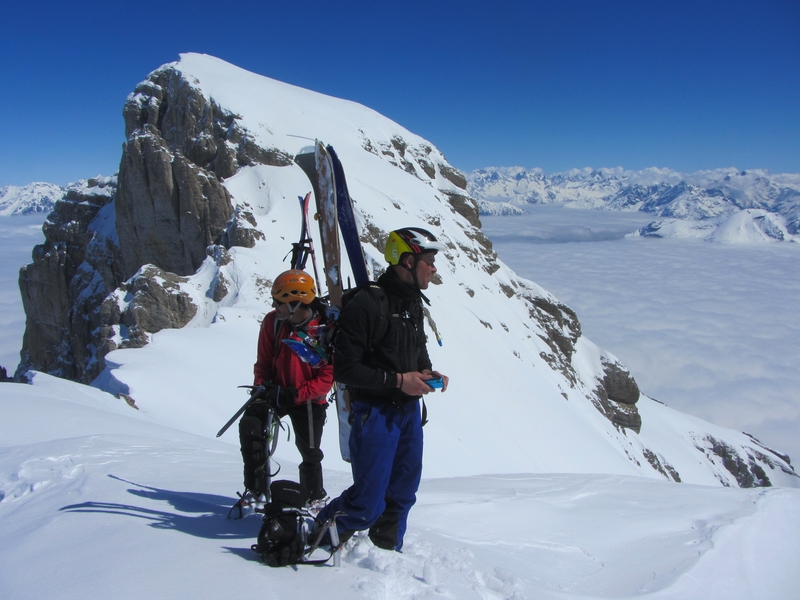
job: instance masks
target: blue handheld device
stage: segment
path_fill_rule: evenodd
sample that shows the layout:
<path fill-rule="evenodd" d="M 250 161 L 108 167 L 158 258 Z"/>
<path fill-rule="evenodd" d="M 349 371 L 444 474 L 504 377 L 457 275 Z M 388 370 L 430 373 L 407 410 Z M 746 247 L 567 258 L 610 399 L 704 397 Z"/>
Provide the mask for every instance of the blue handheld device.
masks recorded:
<path fill-rule="evenodd" d="M 443 379 L 438 377 L 436 378 L 430 379 L 425 381 L 425 383 L 434 389 L 439 389 L 443 388 Z"/>

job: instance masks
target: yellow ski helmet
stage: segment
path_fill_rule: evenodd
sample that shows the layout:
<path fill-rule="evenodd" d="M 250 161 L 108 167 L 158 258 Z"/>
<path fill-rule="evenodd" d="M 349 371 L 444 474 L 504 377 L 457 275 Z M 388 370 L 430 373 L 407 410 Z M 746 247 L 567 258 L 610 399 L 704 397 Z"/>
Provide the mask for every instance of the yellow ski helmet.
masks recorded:
<path fill-rule="evenodd" d="M 404 253 L 421 254 L 427 252 L 436 252 L 440 250 L 444 250 L 445 246 L 436 240 L 435 236 L 428 231 L 420 228 L 412 227 L 408 227 L 392 231 L 389 235 L 384 254 L 385 258 L 390 265 L 397 265 Z"/>

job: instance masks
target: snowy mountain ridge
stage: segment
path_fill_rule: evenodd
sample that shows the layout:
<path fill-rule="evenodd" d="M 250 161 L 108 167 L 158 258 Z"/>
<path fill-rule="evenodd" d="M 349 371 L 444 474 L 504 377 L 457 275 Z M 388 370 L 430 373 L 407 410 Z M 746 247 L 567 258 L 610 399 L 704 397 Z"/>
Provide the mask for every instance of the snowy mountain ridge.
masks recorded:
<path fill-rule="evenodd" d="M 52 209 L 55 202 L 64 195 L 65 189 L 55 184 L 40 182 L 35 182 L 24 186 L 7 186 L 0 189 L 0 216 L 6 216 L 39 213 L 49 213 Z"/>
<path fill-rule="evenodd" d="M 708 239 L 733 241 L 730 232 L 736 226 L 727 220 L 737 215 L 737 222 L 745 219 L 756 234 L 743 236 L 747 242 L 761 239 L 797 241 L 800 230 L 800 174 L 773 174 L 763 170 L 741 171 L 733 168 L 712 170 L 686 174 L 659 168 L 631 171 L 620 168 L 596 169 L 577 169 L 547 175 L 540 169 L 526 169 L 519 167 L 492 167 L 474 171 L 467 175 L 469 192 L 482 202 L 481 207 L 485 214 L 496 214 L 491 202 L 503 202 L 522 207 L 528 204 L 557 203 L 568 207 L 645 212 L 665 218 L 639 231 L 641 235 L 689 235 Z M 723 226 L 727 233 L 714 233 Z M 769 212 L 768 223 L 762 219 Z M 686 221 L 683 226 L 675 221 Z"/>
<path fill-rule="evenodd" d="M 79 180 L 62 187 L 51 183 L 36 182 L 23 186 L 10 186 L 0 189 L 0 216 L 28 215 L 38 213 L 50 213 L 55 207 L 56 202 L 64 198 L 75 199 L 87 194 L 112 198 L 116 190 L 116 176 L 98 176 L 92 178 Z"/>
<path fill-rule="evenodd" d="M 389 230 L 411 224 L 432 230 L 447 247 L 437 259 L 440 276 L 427 294 L 445 346 L 430 348 L 434 366 L 451 377 L 451 389 L 428 400 L 430 423 L 426 428 L 426 477 L 521 472 L 612 473 L 702 484 L 733 486 L 797 485 L 798 479 L 786 457 L 763 446 L 749 436 L 680 414 L 641 394 L 632 375 L 613 355 L 584 338 L 576 314 L 541 287 L 516 275 L 498 259 L 480 230 L 476 202 L 465 192 L 466 180 L 433 145 L 361 105 L 327 97 L 250 73 L 212 57 L 190 54 L 151 73 L 129 97 L 124 110 L 127 136 L 115 195 L 88 192 L 59 202 L 45 225 L 46 243 L 34 250 L 34 262 L 23 269 L 20 279 L 28 322 L 19 375 L 35 369 L 84 382 L 125 397 L 156 421 L 200 435 L 211 436 L 243 402 L 235 387 L 250 382 L 259 321 L 270 308 L 270 279 L 287 267 L 283 259 L 299 232 L 298 197 L 311 189 L 306 177 L 290 158 L 309 142 L 297 135 L 315 136 L 334 146 L 345 167 L 366 254 L 374 277 L 383 266 L 382 245 Z M 344 470 L 333 431 L 324 437 L 325 467 Z"/>

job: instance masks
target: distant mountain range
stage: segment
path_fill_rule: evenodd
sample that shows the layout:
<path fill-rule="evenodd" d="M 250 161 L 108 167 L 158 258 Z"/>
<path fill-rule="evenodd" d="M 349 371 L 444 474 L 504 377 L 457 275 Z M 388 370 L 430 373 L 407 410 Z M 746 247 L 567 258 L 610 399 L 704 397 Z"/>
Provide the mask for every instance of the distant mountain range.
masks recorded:
<path fill-rule="evenodd" d="M 52 210 L 54 203 L 64 195 L 67 188 L 50 183 L 37 182 L 22 186 L 7 186 L 0 189 L 0 216 L 5 216 L 38 213 L 48 213 Z"/>
<path fill-rule="evenodd" d="M 64 186 L 41 182 L 36 182 L 23 186 L 7 186 L 0 189 L 0 216 L 8 216 L 38 214 L 45 216 L 52 212 L 57 201 L 63 199 L 78 201 L 87 194 L 109 198 L 113 197 L 116 190 L 117 180 L 116 175 L 108 177 L 100 176 L 76 181 Z"/>
<path fill-rule="evenodd" d="M 634 171 L 620 169 L 578 169 L 547 175 L 540 169 L 526 169 L 519 167 L 489 167 L 467 174 L 468 192 L 479 201 L 482 214 L 514 214 L 524 210 L 524 206 L 534 204 L 560 204 L 572 208 L 579 208 L 645 212 L 664 218 L 641 229 L 639 234 L 654 236 L 687 236 L 730 241 L 787 240 L 800 242 L 800 174 L 772 174 L 763 170 L 740 171 L 735 169 L 721 169 L 687 174 L 656 168 Z"/>
<path fill-rule="evenodd" d="M 513 215 L 525 213 L 525 206 L 539 204 L 558 204 L 574 208 L 645 212 L 661 218 L 639 229 L 635 234 L 652 237 L 689 237 L 728 242 L 781 241 L 800 241 L 800 174 L 773 174 L 763 170 L 742 171 L 731 168 L 685 174 L 667 169 L 652 168 L 633 172 L 622 168 L 576 169 L 547 175 L 540 168 L 526 169 L 519 167 L 488 167 L 466 174 L 467 192 L 478 201 L 481 215 Z M 98 177 L 61 186 L 49 183 L 37 182 L 22 186 L 8 186 L 0 189 L 0 216 L 49 213 L 57 200 L 69 193 L 116 183 L 109 178 Z"/>

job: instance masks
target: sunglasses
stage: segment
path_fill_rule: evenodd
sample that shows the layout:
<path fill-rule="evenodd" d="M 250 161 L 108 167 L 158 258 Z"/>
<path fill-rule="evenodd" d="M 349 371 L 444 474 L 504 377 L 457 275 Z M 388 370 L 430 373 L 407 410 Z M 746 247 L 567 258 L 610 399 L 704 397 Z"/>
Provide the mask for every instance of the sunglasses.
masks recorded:
<path fill-rule="evenodd" d="M 272 307 L 277 309 L 280 306 L 285 304 L 288 308 L 290 313 L 294 313 L 295 310 L 301 305 L 301 301 L 293 301 L 285 303 L 273 298 Z"/>

